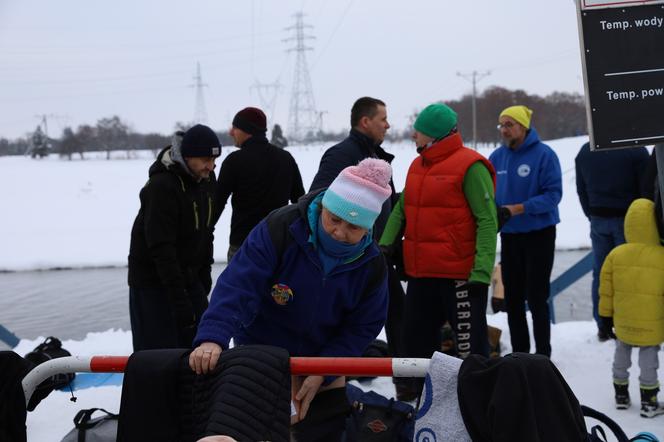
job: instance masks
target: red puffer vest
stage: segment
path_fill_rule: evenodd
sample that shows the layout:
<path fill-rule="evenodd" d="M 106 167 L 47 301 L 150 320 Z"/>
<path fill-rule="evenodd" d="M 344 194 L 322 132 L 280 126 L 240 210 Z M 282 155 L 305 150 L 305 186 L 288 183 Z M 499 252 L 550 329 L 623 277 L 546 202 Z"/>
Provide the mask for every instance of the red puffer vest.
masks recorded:
<path fill-rule="evenodd" d="M 406 226 L 403 245 L 405 270 L 410 277 L 426 277 L 460 279 L 467 279 L 473 267 L 475 254 L 476 223 L 463 191 L 463 180 L 468 168 L 477 161 L 482 161 L 490 172 L 495 185 L 495 171 L 490 162 L 477 152 L 465 147 L 459 134 L 454 134 L 434 144 L 413 161 L 409 169 L 406 182 L 404 199 Z"/>

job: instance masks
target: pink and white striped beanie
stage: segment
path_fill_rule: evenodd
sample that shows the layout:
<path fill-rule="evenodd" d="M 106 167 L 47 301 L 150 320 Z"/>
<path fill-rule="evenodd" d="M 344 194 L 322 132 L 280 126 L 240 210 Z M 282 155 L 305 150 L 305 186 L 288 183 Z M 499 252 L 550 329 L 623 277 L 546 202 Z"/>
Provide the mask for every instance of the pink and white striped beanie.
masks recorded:
<path fill-rule="evenodd" d="M 341 171 L 325 192 L 322 201 L 324 207 L 337 216 L 350 223 L 366 229 L 371 229 L 382 208 L 383 203 L 391 194 L 390 180 L 392 173 L 391 166 L 386 161 L 374 158 L 366 158 L 354 166 L 347 167 Z"/>

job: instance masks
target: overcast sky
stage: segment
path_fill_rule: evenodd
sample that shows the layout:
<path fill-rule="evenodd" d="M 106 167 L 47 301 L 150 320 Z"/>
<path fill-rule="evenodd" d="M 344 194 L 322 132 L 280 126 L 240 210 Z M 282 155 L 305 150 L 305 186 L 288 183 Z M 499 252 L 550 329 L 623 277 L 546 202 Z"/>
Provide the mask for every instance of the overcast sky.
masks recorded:
<path fill-rule="evenodd" d="M 456 73 L 492 72 L 477 84 L 480 92 L 491 84 L 544 95 L 554 91 L 583 92 L 583 88 L 575 5 L 570 0 L 489 0 L 461 1 L 429 0 L 237 0 L 177 1 L 0 0 L 0 137 L 15 138 L 35 129 L 39 115 L 49 115 L 49 135 L 59 137 L 63 127 L 94 123 L 102 117 L 118 115 L 137 131 L 171 133 L 176 121 L 193 121 L 195 108 L 194 74 L 200 61 L 208 123 L 214 130 L 227 130 L 236 111 L 250 105 L 265 107 L 252 84 L 281 83 L 270 125 L 276 122 L 287 128 L 295 55 L 285 51 L 294 44 L 282 41 L 294 34 L 284 29 L 294 24 L 293 14 L 302 10 L 314 39 L 307 42 L 314 49 L 306 53 L 316 106 L 322 113 L 324 130 L 348 129 L 349 109 L 356 98 L 367 94 L 387 101 L 389 122 L 399 130 L 407 128 L 409 114 L 437 100 L 458 98 L 471 91 L 471 84 Z"/>

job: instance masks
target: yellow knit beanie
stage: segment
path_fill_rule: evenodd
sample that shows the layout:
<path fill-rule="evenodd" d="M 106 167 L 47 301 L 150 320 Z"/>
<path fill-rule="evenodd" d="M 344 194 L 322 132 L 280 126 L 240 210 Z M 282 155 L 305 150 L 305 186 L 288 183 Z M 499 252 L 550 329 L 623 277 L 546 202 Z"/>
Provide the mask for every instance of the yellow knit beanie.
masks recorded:
<path fill-rule="evenodd" d="M 503 110 L 500 114 L 499 118 L 503 116 L 507 116 L 512 118 L 527 129 L 530 128 L 531 119 L 533 111 L 525 106 L 521 105 L 514 105 L 516 106 L 511 106 Z"/>

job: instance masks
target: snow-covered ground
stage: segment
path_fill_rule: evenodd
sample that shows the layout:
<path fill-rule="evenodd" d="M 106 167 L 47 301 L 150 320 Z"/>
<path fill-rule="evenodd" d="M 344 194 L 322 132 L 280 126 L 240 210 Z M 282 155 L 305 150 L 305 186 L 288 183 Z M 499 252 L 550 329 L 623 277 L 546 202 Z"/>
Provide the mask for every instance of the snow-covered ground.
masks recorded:
<path fill-rule="evenodd" d="M 4 189 L 2 199 L 5 216 L 0 217 L 0 242 L 5 253 L 0 254 L 0 270 L 21 270 L 63 267 L 126 266 L 131 227 L 139 207 L 138 193 L 147 180 L 148 168 L 154 159 L 151 151 L 135 152 L 132 159 L 126 159 L 125 152 L 116 152 L 117 160 L 105 161 L 105 153 L 97 154 L 95 159 L 66 161 L 53 156 L 43 160 L 34 160 L 27 157 L 0 157 L 0 189 Z M 563 173 L 563 198 L 560 208 L 562 223 L 558 226 L 557 245 L 559 249 L 590 247 L 588 223 L 582 213 L 575 190 L 574 157 L 587 137 L 575 137 L 549 142 L 559 156 Z M 288 147 L 298 164 L 307 190 L 317 170 L 321 155 L 330 144 Z M 403 187 L 408 167 L 416 154 L 412 141 L 385 145 L 387 150 L 396 155 L 393 165 L 395 186 L 400 191 Z M 217 226 L 215 245 L 216 261 L 224 261 L 227 252 L 231 210 L 226 210 Z M 219 164 L 235 148 L 224 148 Z M 487 157 L 492 151 L 488 148 L 479 150 Z"/>
<path fill-rule="evenodd" d="M 120 265 L 126 265 L 131 225 L 139 206 L 138 193 L 147 178 L 147 171 L 154 155 L 148 151 L 136 153 L 133 159 L 122 159 L 123 153 L 114 154 L 120 158 L 108 162 L 101 155 L 94 159 L 66 161 L 54 157 L 38 161 L 20 157 L 0 157 L 0 188 L 5 189 L 2 198 L 5 216 L 0 217 L 0 270 L 17 270 Z M 614 343 L 597 343 L 595 323 L 589 321 L 555 324 L 552 329 L 553 360 L 565 377 L 580 401 L 611 416 L 632 436 L 639 431 L 651 431 L 664 440 L 664 417 L 648 420 L 639 417 L 637 405 L 623 412 L 613 409 L 613 394 L 611 382 L 611 365 Z M 97 407 L 118 412 L 120 401 L 120 386 L 84 389 L 77 393 L 78 402 L 69 402 L 70 393 L 54 392 L 33 412 L 28 415 L 28 441 L 57 441 L 73 427 L 72 420 L 78 409 Z M 562 221 L 558 228 L 557 247 L 561 249 L 589 247 L 589 227 L 579 205 L 575 190 L 574 158 L 586 136 L 548 142 L 559 156 L 563 172 L 563 200 L 560 207 Z M 82 341 L 65 341 L 63 346 L 76 355 L 129 355 L 132 349 L 130 331 L 110 330 L 102 333 L 91 333 Z M 307 189 L 316 171 L 320 157 L 328 145 L 289 147 L 300 168 Z M 395 186 L 400 190 L 403 186 L 408 166 L 416 154 L 411 142 L 384 145 L 396 158 L 393 164 Z M 224 261 L 228 242 L 230 211 L 225 211 L 217 227 L 215 254 L 218 261 Z M 505 314 L 489 315 L 489 322 L 503 330 L 501 342 L 504 352 L 509 352 L 509 334 Z M 370 388 L 388 396 L 394 394 L 390 379 L 377 379 L 364 389 Z M 14 351 L 24 355 L 42 341 L 38 340 L 22 340 Z M 638 367 L 633 367 L 631 396 L 638 401 Z M 232 149 L 224 147 L 221 161 Z M 487 157 L 491 149 L 479 149 Z"/>

